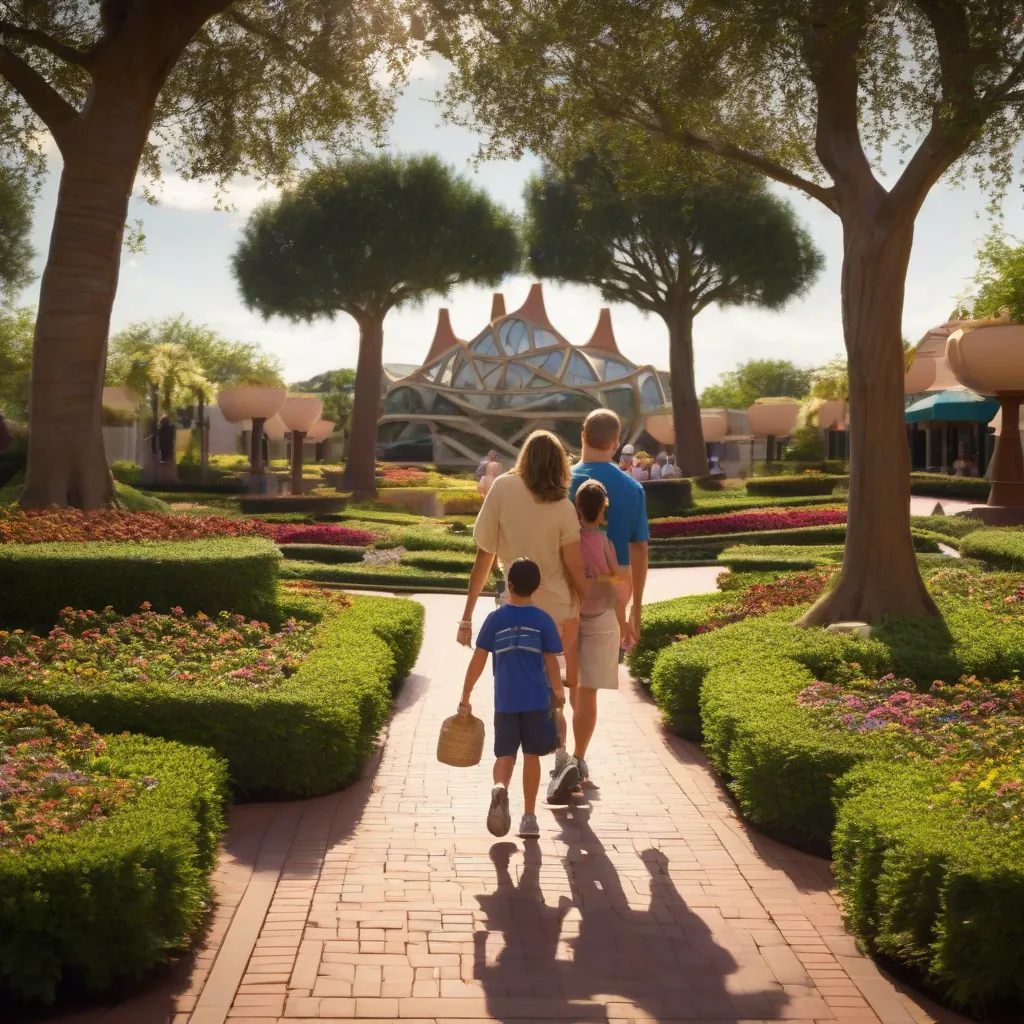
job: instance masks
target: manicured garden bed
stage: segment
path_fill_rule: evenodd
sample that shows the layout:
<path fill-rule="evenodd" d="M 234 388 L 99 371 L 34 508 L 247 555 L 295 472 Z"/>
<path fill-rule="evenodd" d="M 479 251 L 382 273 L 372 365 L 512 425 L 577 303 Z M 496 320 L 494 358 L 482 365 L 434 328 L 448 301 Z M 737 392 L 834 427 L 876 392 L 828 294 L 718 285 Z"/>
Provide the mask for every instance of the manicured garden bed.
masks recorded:
<path fill-rule="evenodd" d="M 160 615 L 148 610 L 126 618 L 91 612 L 75 613 L 45 639 L 0 633 L 0 699 L 45 702 L 75 721 L 87 721 L 103 733 L 134 732 L 212 748 L 229 762 L 232 785 L 246 796 L 309 796 L 334 790 L 351 782 L 369 753 L 388 712 L 394 687 L 409 673 L 422 641 L 423 607 L 413 602 L 380 598 L 334 599 L 287 596 L 282 611 L 300 614 L 313 621 L 288 620 L 279 630 L 231 616 L 212 619 L 203 615 Z"/>
<path fill-rule="evenodd" d="M 946 499 L 953 499 L 983 504 L 987 501 L 991 485 L 988 480 L 981 478 L 959 477 L 942 474 L 924 473 L 911 473 L 910 478 L 911 494 Z"/>
<path fill-rule="evenodd" d="M 773 476 L 757 478 L 753 477 L 747 480 L 745 486 L 748 495 L 762 497 L 788 497 L 822 495 L 831 495 L 842 478 L 820 475 L 804 474 L 796 476 Z"/>
<path fill-rule="evenodd" d="M 653 519 L 650 524 L 650 535 L 654 539 L 725 535 L 737 533 L 744 534 L 765 531 L 775 531 L 842 524 L 846 523 L 847 511 L 845 506 L 800 508 L 764 508 L 714 515 L 689 516 L 685 518 Z"/>
<path fill-rule="evenodd" d="M 0 999 L 51 1002 L 61 987 L 97 992 L 140 975 L 186 945 L 208 906 L 208 883 L 223 825 L 226 773 L 224 763 L 204 749 L 138 736 L 99 737 L 87 726 L 71 725 L 46 708 L 0 702 Z"/>
<path fill-rule="evenodd" d="M 697 633 L 656 653 L 640 644 L 630 659 L 636 672 L 654 660 L 651 689 L 669 725 L 685 735 L 700 735 L 715 766 L 728 781 L 744 816 L 771 834 L 823 853 L 832 851 L 850 927 L 869 948 L 919 970 L 952 1001 L 974 1008 L 1024 1005 L 1024 731 L 1024 576 L 970 572 L 954 563 L 949 568 L 926 577 L 946 621 L 888 622 L 866 640 L 791 625 L 820 587 L 810 573 L 797 585 L 789 578 L 700 607 L 692 597 L 644 610 L 654 634 Z"/>
<path fill-rule="evenodd" d="M 979 559 L 993 567 L 1006 570 L 1024 571 L 1024 529 L 1007 529 L 980 529 L 970 533 L 961 541 L 961 550 L 963 554 Z"/>

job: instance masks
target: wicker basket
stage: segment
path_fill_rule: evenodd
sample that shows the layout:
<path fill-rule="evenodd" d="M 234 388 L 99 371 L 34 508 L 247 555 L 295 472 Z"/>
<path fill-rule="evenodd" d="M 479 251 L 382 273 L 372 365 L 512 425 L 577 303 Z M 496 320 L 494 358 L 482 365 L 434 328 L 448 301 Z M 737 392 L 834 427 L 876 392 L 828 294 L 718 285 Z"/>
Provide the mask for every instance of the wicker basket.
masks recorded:
<path fill-rule="evenodd" d="M 483 721 L 471 715 L 455 715 L 445 720 L 442 725 L 438 742 L 437 757 L 440 762 L 455 767 L 469 767 L 477 765 L 481 760 L 484 746 L 485 730 Z"/>

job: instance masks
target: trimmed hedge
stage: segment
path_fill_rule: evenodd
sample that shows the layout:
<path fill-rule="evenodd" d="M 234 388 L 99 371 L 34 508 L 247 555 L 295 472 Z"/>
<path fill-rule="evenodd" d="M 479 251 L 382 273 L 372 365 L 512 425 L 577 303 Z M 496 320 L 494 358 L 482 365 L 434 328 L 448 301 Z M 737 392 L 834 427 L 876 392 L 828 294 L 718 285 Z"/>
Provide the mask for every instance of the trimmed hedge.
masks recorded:
<path fill-rule="evenodd" d="M 722 594 L 715 593 L 685 596 L 645 605 L 642 610 L 640 639 L 627 655 L 626 662 L 631 674 L 638 679 L 649 679 L 658 655 L 666 646 L 675 642 L 680 636 L 695 636 L 706 618 L 709 607 L 723 601 Z"/>
<path fill-rule="evenodd" d="M 943 542 L 958 547 L 960 540 L 969 534 L 984 528 L 985 524 L 979 520 L 964 516 L 928 515 L 930 516 L 911 516 L 911 526 L 916 529 L 930 532 L 944 538 Z"/>
<path fill-rule="evenodd" d="M 226 766 L 208 750 L 137 736 L 107 737 L 105 754 L 118 777 L 156 779 L 156 785 L 100 822 L 90 823 L 72 833 L 47 835 L 33 846 L 17 851 L 0 851 L 0 992 L 20 1001 L 53 1001 L 60 987 L 98 992 L 126 980 L 134 980 L 176 950 L 181 950 L 200 923 L 208 904 L 208 882 L 224 825 L 223 808 L 226 791 Z"/>
<path fill-rule="evenodd" d="M 1024 570 L 1024 530 L 990 528 L 973 531 L 961 541 L 960 548 L 962 554 L 976 558 L 996 568 L 1014 571 Z"/>
<path fill-rule="evenodd" d="M 280 551 L 285 559 L 330 564 L 355 563 L 362 563 L 366 548 L 362 547 L 324 544 L 279 544 Z"/>
<path fill-rule="evenodd" d="M 176 686 L 137 682 L 102 690 L 67 679 L 53 685 L 45 677 L 29 681 L 0 678 L 0 699 L 46 703 L 71 720 L 88 722 L 101 733 L 135 732 L 212 748 L 228 761 L 233 785 L 249 797 L 311 796 L 333 791 L 352 782 L 370 751 L 389 711 L 392 691 L 411 670 L 422 642 L 424 610 L 418 603 L 397 598 L 355 598 L 352 607 L 323 619 L 317 645 L 292 676 L 276 688 L 261 691 L 245 688 L 208 689 L 188 683 Z"/>
<path fill-rule="evenodd" d="M 281 568 L 281 578 L 288 580 L 305 580 L 327 584 L 376 588 L 400 587 L 407 590 L 421 587 L 427 590 L 456 590 L 465 591 L 469 577 L 468 568 L 459 573 L 447 571 L 437 571 L 399 563 L 380 565 L 368 564 L 328 565 L 311 562 L 286 562 Z"/>
<path fill-rule="evenodd" d="M 211 615 L 227 610 L 261 620 L 271 615 L 275 606 L 280 553 L 272 542 L 259 538 L 230 538 L 179 542 L 0 544 L 0 624 L 51 628 L 63 608 L 100 609 L 109 606 L 128 615 L 148 601 L 155 611 L 165 612 L 178 605 L 191 615 L 201 611 Z"/>
<path fill-rule="evenodd" d="M 1005 1000 L 1024 1001 L 1024 837 L 1019 830 L 1001 829 L 949 803 L 940 813 L 928 808 L 929 776 L 938 766 L 893 759 L 883 731 L 863 734 L 830 727 L 795 699 L 815 679 L 841 683 L 854 678 L 909 677 L 923 688 L 934 679 L 957 680 L 962 674 L 1004 680 L 1024 671 L 1024 636 L 1019 626 L 980 606 L 938 597 L 946 621 L 887 622 L 868 640 L 793 627 L 801 607 L 742 622 L 664 649 L 655 661 L 651 689 L 669 725 L 684 735 L 701 735 L 714 766 L 726 777 L 744 816 L 768 833 L 836 859 L 840 890 L 851 928 L 870 948 L 922 970 L 956 1002 L 977 1006 Z"/>
<path fill-rule="evenodd" d="M 718 563 L 737 571 L 799 570 L 840 563 L 843 557 L 843 545 L 765 545 L 746 545 L 725 548 L 718 557 Z"/>
<path fill-rule="evenodd" d="M 832 506 L 842 503 L 842 499 L 826 495 L 779 497 L 770 497 L 748 494 L 744 491 L 729 487 L 719 492 L 696 492 L 695 505 L 691 508 L 682 512 L 681 517 L 709 515 L 748 511 L 765 508 L 796 508 L 821 505 Z"/>
<path fill-rule="evenodd" d="M 463 551 L 455 550 L 451 551 L 414 551 L 408 552 L 401 557 L 401 564 L 434 571 L 447 571 L 459 573 L 470 573 L 475 562 L 476 554 Z"/>
<path fill-rule="evenodd" d="M 778 497 L 801 496 L 832 495 L 838 481 L 836 477 L 800 475 L 801 476 L 778 476 L 749 478 L 746 482 L 746 490 L 749 495 Z"/>
<path fill-rule="evenodd" d="M 690 480 L 686 478 L 673 478 L 668 480 L 643 481 L 641 485 L 645 493 L 648 519 L 661 518 L 675 515 L 693 506 L 693 488 Z"/>
<path fill-rule="evenodd" d="M 910 473 L 910 490 L 913 495 L 962 500 L 979 503 L 987 502 L 990 489 L 990 482 L 984 478 L 959 477 L 942 474 L 924 473 Z"/>

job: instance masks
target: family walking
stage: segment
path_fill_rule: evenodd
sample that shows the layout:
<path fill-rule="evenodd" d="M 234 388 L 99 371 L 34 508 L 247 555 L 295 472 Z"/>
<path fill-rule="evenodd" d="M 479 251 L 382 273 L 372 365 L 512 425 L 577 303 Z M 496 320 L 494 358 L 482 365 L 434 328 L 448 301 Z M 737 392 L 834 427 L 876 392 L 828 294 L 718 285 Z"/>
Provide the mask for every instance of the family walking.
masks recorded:
<path fill-rule="evenodd" d="M 637 638 L 648 563 L 648 530 L 644 489 L 613 461 L 620 445 L 621 424 L 615 412 L 604 409 L 593 411 L 584 422 L 581 461 L 572 469 L 560 440 L 548 431 L 535 431 L 524 443 L 514 470 L 492 479 L 474 529 L 477 552 L 457 640 L 466 647 L 473 644 L 471 619 L 496 557 L 507 580 L 504 603 L 488 616 L 476 638 L 458 713 L 471 713 L 470 696 L 490 657 L 495 680 L 494 775 L 487 825 L 493 835 L 504 836 L 511 830 L 509 789 L 517 757 L 522 750 L 524 811 L 517 835 L 539 837 L 536 807 L 541 778 L 540 757 L 556 752 L 547 793 L 548 804 L 565 804 L 591 782 L 587 751 L 596 726 L 598 690 L 617 688 L 620 652 Z M 572 754 L 567 745 L 566 697 L 572 709 Z"/>

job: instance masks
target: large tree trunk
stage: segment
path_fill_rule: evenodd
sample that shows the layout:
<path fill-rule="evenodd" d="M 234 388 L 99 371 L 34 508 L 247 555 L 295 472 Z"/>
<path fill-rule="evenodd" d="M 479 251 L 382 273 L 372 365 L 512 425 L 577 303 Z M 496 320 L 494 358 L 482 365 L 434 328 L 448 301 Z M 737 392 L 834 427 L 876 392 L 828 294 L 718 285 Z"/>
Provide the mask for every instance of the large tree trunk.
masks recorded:
<path fill-rule="evenodd" d="M 360 336 L 347 462 L 344 477 L 345 488 L 363 496 L 376 494 L 376 453 L 379 415 L 380 411 L 383 339 L 383 315 L 367 315 L 359 320 Z"/>
<path fill-rule="evenodd" d="M 693 319 L 687 296 L 686 305 L 679 304 L 663 313 L 669 333 L 669 354 L 672 408 L 675 433 L 676 460 L 680 475 L 684 477 L 699 477 L 708 474 L 707 448 L 704 441 L 699 404 L 695 385 L 693 349 Z"/>
<path fill-rule="evenodd" d="M 75 137 L 64 149 L 64 164 L 46 268 L 42 279 L 32 365 L 27 479 L 21 503 L 27 507 L 72 506 L 89 510 L 112 502 L 115 494 L 102 443 L 101 410 L 107 336 L 118 279 L 124 227 L 133 184 L 152 115 L 152 105 L 113 89 L 108 96 L 94 94 L 76 126 Z"/>
<path fill-rule="evenodd" d="M 887 615 L 913 619 L 940 614 L 920 578 L 910 531 L 910 463 L 904 419 L 902 321 L 905 282 L 913 238 L 913 218 L 887 219 L 862 208 L 844 215 L 844 258 L 842 280 L 842 305 L 850 387 L 851 472 L 847 534 L 843 565 L 837 585 L 803 616 L 802 625 L 820 625 L 843 621 L 877 622 Z"/>

